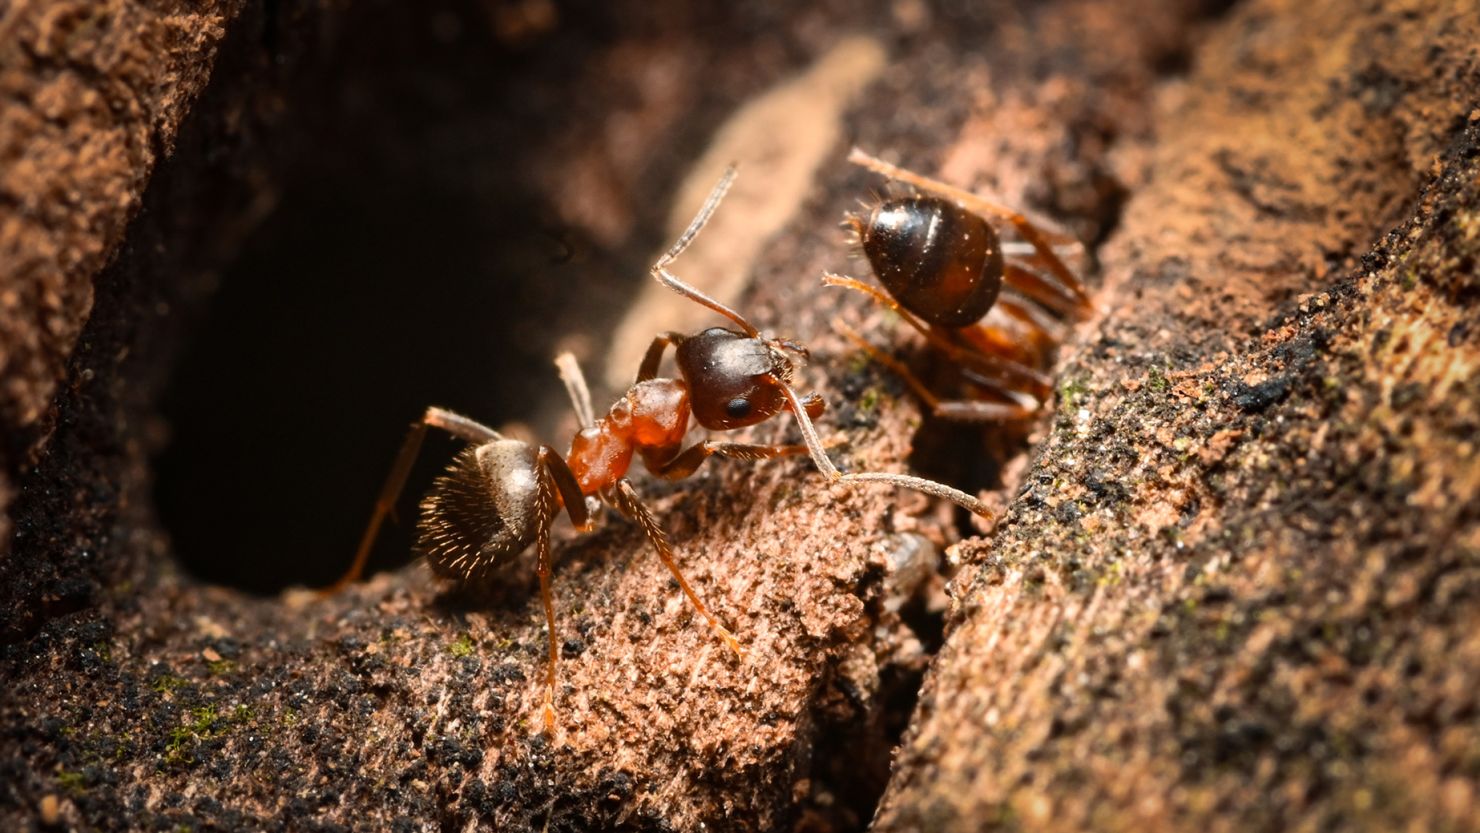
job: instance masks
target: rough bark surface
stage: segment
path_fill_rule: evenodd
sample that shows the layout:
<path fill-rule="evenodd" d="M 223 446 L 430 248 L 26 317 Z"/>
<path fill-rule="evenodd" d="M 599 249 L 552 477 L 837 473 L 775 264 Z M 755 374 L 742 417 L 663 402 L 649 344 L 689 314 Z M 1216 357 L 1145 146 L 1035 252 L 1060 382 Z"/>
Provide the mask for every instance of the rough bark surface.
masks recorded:
<path fill-rule="evenodd" d="M 208 78 L 225 25 L 241 5 L 237 2 L 36 2 L 17 0 L 0 9 L 0 262 L 5 282 L 0 289 L 0 469 L 0 541 L 9 542 L 8 512 L 15 473 L 50 429 L 44 418 L 93 304 L 93 280 L 118 245 L 159 157 L 169 154 L 180 123 Z"/>
<path fill-rule="evenodd" d="M 904 346 L 906 331 L 810 277 L 847 267 L 835 223 L 876 182 L 838 161 L 820 170 L 811 200 L 759 259 L 744 307 L 763 325 L 806 336 L 815 357 L 805 379 L 834 403 L 824 429 L 851 442 L 836 455 L 853 468 L 897 467 L 912 449 L 977 462 L 1014 488 L 996 530 L 960 545 L 948 633 L 874 822 L 880 830 L 1322 827 L 1464 829 L 1475 826 L 1477 633 L 1477 364 L 1475 256 L 1480 240 L 1477 15 L 1456 4 L 1136 3 L 954 6 L 825 4 L 784 14 L 741 3 L 721 12 L 601 18 L 602 57 L 569 70 L 569 89 L 596 88 L 656 55 L 676 74 L 701 73 L 733 104 L 859 29 L 887 44 L 892 67 L 846 118 L 843 134 L 916 168 L 998 194 L 1075 227 L 1104 269 L 1103 312 L 1070 341 L 1054 414 L 1029 465 L 1017 435 L 922 432 L 915 402 L 830 330 L 833 314 Z M 1 564 L 0 824 L 115 828 L 861 830 L 883 785 L 894 723 L 910 706 L 928 641 L 931 548 L 948 537 L 951 517 L 908 495 L 823 488 L 804 464 L 719 464 L 689 484 L 645 487 L 696 588 L 748 646 L 743 660 L 726 653 L 627 523 L 559 543 L 556 594 L 563 652 L 557 733 L 536 731 L 546 637 L 529 569 L 484 592 L 441 588 L 418 568 L 381 576 L 327 601 L 299 593 L 256 599 L 181 576 L 148 509 L 151 407 L 181 333 L 158 310 L 198 302 L 273 174 L 253 138 L 276 121 L 279 78 L 267 67 L 301 62 L 333 9 L 249 5 L 240 18 L 221 11 L 177 38 L 143 37 L 150 91 L 119 137 L 181 136 L 120 252 L 116 243 L 164 141 L 139 145 L 116 172 L 61 166 L 1 191 L 0 244 L 31 247 L 0 286 L 6 368 L 0 405 L 16 499 L 11 557 Z M 717 121 L 719 104 L 650 77 L 636 107 L 610 95 L 580 114 L 589 123 L 630 110 L 596 139 L 571 122 L 528 158 L 528 176 L 571 223 L 608 244 L 659 218 L 628 170 L 675 182 L 684 164 L 650 148 L 703 149 L 679 128 L 692 108 Z M 17 97 L 0 153 L 77 123 Z M 484 10 L 509 39 L 569 23 L 528 16 L 540 3 L 493 3 Z M 214 85 L 184 129 L 180 118 L 212 67 L 217 42 L 242 71 Z M 0 69 L 18 89 L 49 77 L 36 46 Z M 39 4 L 14 4 L 0 24 L 43 44 Z M 31 466 L 38 415 L 51 408 L 56 429 Z M 127 3 L 65 19 L 119 21 L 139 12 Z"/>
<path fill-rule="evenodd" d="M 1244 4 L 1211 34 L 1186 85 L 1169 92 L 1143 186 L 1130 198 L 1122 225 L 1103 250 L 1105 318 L 1086 330 L 1063 367 L 1056 420 L 995 536 L 964 546 L 949 631 L 875 824 L 876 830 L 1473 829 L 1477 822 L 1477 691 L 1480 685 L 1480 456 L 1480 344 L 1476 331 L 1480 134 L 1476 14 L 1442 3 L 1356 9 L 1344 2 Z"/>

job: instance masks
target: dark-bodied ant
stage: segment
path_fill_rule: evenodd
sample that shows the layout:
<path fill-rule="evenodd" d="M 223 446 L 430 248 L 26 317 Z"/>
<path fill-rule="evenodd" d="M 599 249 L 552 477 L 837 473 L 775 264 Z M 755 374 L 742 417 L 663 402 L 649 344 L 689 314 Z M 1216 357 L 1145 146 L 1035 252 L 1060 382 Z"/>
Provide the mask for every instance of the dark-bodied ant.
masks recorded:
<path fill-rule="evenodd" d="M 537 547 L 537 569 L 548 634 L 549 655 L 543 716 L 546 731 L 553 729 L 558 650 L 551 592 L 550 529 L 562 507 L 578 531 L 592 528 L 586 499 L 591 496 L 637 522 L 685 595 L 727 645 L 743 656 L 739 641 L 708 610 L 680 572 L 667 537 L 626 476 L 635 453 L 654 475 L 667 479 L 687 478 L 712 456 L 753 461 L 807 453 L 819 471 L 831 482 L 876 482 L 905 487 L 949 500 L 979 514 L 988 514 L 977 498 L 933 481 L 896 473 L 842 473 L 832 464 L 812 422 L 826 407 L 819 395 L 798 396 L 790 381 L 806 350 L 791 340 L 763 335 L 740 314 L 679 279 L 667 269 L 700 232 L 724 196 L 734 176 L 733 167 L 725 173 L 687 229 L 650 270 L 661 284 L 731 320 L 740 330 L 715 327 L 690 336 L 671 332 L 656 336 L 640 365 L 636 381 L 603 418 L 595 418 L 586 384 L 572 356 L 556 359 L 581 427 L 564 458 L 553 447 L 511 439 L 464 416 L 432 406 L 412 428 L 381 491 L 351 568 L 326 593 L 337 591 L 358 578 L 380 527 L 400 495 L 428 427 L 437 428 L 468 442 L 421 503 L 418 545 L 435 575 L 458 581 L 482 580 L 533 544 Z M 777 446 L 707 441 L 681 447 L 692 420 L 710 431 L 729 431 L 760 423 L 788 410 L 800 428 L 804 444 Z M 675 348 L 679 379 L 658 377 L 659 364 L 669 346 Z"/>
<path fill-rule="evenodd" d="M 854 147 L 848 161 L 919 190 L 925 195 L 878 201 L 866 216 L 850 216 L 846 221 L 884 290 L 843 275 L 827 274 L 824 283 L 860 291 L 897 314 L 954 362 L 975 398 L 954 400 L 938 397 L 906 366 L 840 322 L 836 325 L 872 357 L 899 375 L 939 418 L 963 421 L 1003 421 L 1027 418 L 1037 411 L 1052 388 L 1042 369 L 1049 351 L 1061 338 L 1061 326 L 1050 314 L 1067 317 L 1087 314 L 1093 306 L 1082 285 L 1060 257 L 1053 244 L 1074 243 L 1073 237 L 1041 228 L 1019 212 L 888 163 Z M 1019 240 L 1006 245 L 989 219 L 1009 225 Z M 1003 314 L 986 320 L 994 307 Z"/>

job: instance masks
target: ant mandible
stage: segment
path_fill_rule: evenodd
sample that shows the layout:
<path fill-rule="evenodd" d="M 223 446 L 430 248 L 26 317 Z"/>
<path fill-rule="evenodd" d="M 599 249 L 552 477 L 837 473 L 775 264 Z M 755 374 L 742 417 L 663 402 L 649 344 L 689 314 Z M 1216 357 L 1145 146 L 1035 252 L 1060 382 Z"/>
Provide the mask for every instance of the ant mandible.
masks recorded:
<path fill-rule="evenodd" d="M 573 357 L 565 353 L 556 360 L 581 427 L 564 458 L 553 447 L 510 439 L 472 419 L 432 406 L 409 432 L 382 490 L 349 571 L 324 593 L 332 593 L 358 579 L 380 527 L 402 491 L 428 427 L 437 428 L 468 442 L 421 503 L 418 546 L 435 575 L 459 581 L 481 580 L 533 544 L 537 547 L 537 570 L 548 635 L 548 660 L 543 715 L 545 730 L 553 730 L 558 651 L 551 589 L 550 528 L 562 507 L 579 532 L 592 528 L 586 500 L 589 495 L 637 522 L 687 598 L 727 644 L 743 657 L 740 642 L 712 615 L 682 575 L 666 535 L 625 475 L 635 453 L 652 473 L 667 480 L 688 477 L 710 456 L 751 460 L 806 454 L 830 482 L 884 482 L 948 499 L 978 514 L 989 514 L 976 498 L 934 481 L 902 474 L 872 472 L 842 473 L 831 463 L 812 421 L 826 409 L 820 395 L 798 396 L 790 381 L 806 349 L 792 340 L 765 336 L 737 312 L 679 279 L 667 269 L 702 229 L 728 190 L 736 171 L 729 167 L 684 233 L 650 270 L 661 284 L 733 321 L 740 330 L 713 327 L 691 336 L 670 332 L 656 336 L 641 362 L 636 381 L 603 418 L 595 418 L 586 384 Z M 779 446 L 707 441 L 681 448 L 691 418 L 711 431 L 729 431 L 761 423 L 783 411 L 791 411 L 805 443 Z M 668 347 L 675 347 L 679 379 L 657 377 L 660 361 Z"/>
<path fill-rule="evenodd" d="M 957 364 L 966 381 L 986 393 L 979 399 L 945 400 L 933 393 L 910 369 L 842 323 L 836 325 L 873 358 L 899 375 L 937 417 L 962 421 L 1000 421 L 1026 418 L 1036 412 L 1051 389 L 1051 380 L 1039 370 L 1050 348 L 1061 339 L 1059 324 L 1044 310 L 1063 316 L 1078 316 L 1094 308 L 1082 285 L 1061 258 L 1052 243 L 1076 243 L 1072 237 L 1040 228 L 1019 212 L 891 164 L 854 147 L 847 160 L 884 177 L 916 187 L 926 195 L 878 201 L 866 218 L 852 214 L 846 221 L 884 290 L 850 277 L 827 273 L 823 283 L 859 291 L 896 313 Z M 1006 246 L 988 218 L 1010 225 L 1021 241 Z M 990 323 L 984 320 L 994 306 L 1004 314 Z M 1003 297 L 1004 285 L 1014 293 Z"/>

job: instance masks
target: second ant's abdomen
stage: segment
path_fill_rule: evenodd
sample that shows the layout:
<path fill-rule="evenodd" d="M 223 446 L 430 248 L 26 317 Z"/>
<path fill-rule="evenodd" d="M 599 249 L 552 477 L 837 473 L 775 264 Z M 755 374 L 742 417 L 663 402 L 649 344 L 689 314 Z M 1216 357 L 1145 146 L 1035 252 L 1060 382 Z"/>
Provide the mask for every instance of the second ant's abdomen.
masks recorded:
<path fill-rule="evenodd" d="M 954 328 L 965 327 L 981 319 L 994 304 L 1001 290 L 1004 264 L 1000 241 L 994 230 L 983 219 L 946 200 L 930 197 L 887 200 L 876 208 L 859 230 L 863 249 L 877 277 L 901 305 L 914 314 L 934 324 Z"/>
<path fill-rule="evenodd" d="M 539 497 L 537 449 L 516 440 L 502 440 L 464 449 L 454 459 L 421 503 L 418 544 L 434 574 L 463 580 L 479 578 L 528 547 L 535 535 Z"/>

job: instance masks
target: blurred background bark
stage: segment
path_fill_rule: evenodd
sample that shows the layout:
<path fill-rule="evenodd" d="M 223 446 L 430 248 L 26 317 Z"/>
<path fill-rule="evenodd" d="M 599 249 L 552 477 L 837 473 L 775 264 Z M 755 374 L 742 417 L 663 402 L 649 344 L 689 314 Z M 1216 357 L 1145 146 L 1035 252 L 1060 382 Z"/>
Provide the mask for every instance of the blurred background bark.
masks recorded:
<path fill-rule="evenodd" d="M 1476 827 L 1480 469 L 1476 252 L 1480 247 L 1480 13 L 1469 3 L 1177 2 L 687 4 L 115 2 L 13 2 L 0 8 L 0 657 L 0 822 L 8 828 L 861 830 L 1302 828 L 1463 830 Z M 750 649 L 743 663 L 728 657 L 627 524 L 559 543 L 560 730 L 546 738 L 533 726 L 545 639 L 528 569 L 483 592 L 449 591 L 412 566 L 322 601 L 284 587 L 327 582 L 344 564 L 405 424 L 431 402 L 563 445 L 571 426 L 548 358 L 565 348 L 623 378 L 622 335 L 695 325 L 644 292 L 647 266 L 718 162 L 742 159 L 741 185 L 683 275 L 716 282 L 765 326 L 802 337 L 814 350 L 806 381 L 833 405 L 823 424 L 853 467 L 913 468 L 991 494 L 1004 513 L 991 530 L 906 494 L 827 490 L 803 463 L 717 465 L 689 483 L 645 485 L 695 584 Z M 854 143 L 1074 228 L 1102 311 L 1066 344 L 1052 411 L 1036 426 L 968 431 L 921 419 L 916 402 L 831 330 L 834 315 L 928 364 L 898 323 L 816 281 L 824 270 L 854 271 L 836 224 L 881 184 L 842 161 Z M 421 489 L 455 445 L 431 443 L 412 490 Z M 381 542 L 379 568 L 405 563 L 405 531 Z"/>

